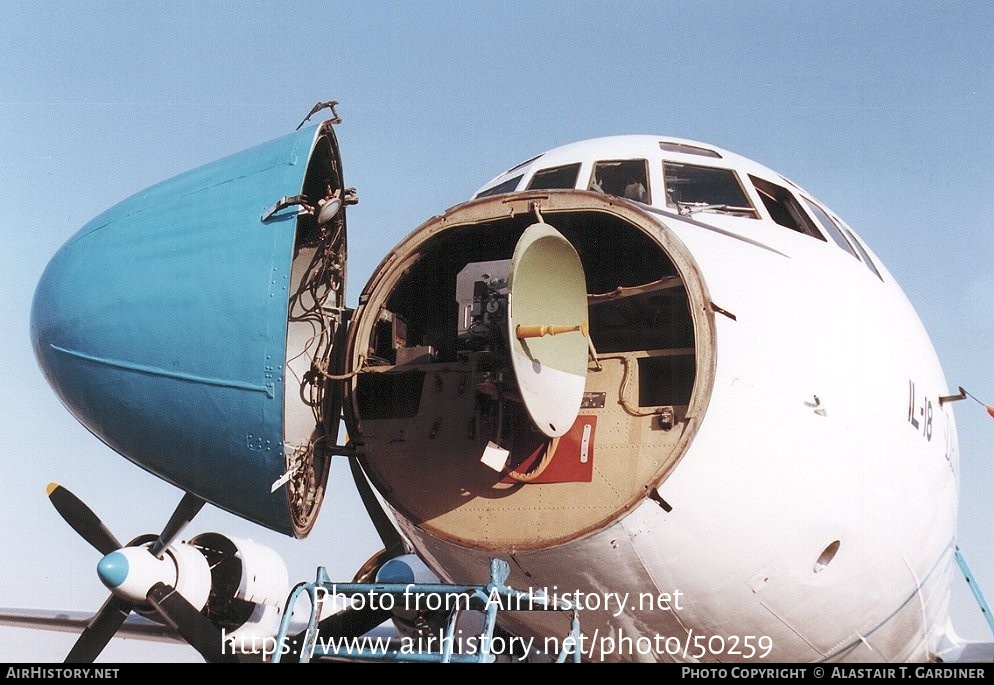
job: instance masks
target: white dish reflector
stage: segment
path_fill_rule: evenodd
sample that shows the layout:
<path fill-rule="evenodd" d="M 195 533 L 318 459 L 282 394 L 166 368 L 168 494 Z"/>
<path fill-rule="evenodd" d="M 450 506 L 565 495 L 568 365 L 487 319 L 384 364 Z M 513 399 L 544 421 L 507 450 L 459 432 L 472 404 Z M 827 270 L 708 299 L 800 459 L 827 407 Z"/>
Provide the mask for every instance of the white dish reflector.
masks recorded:
<path fill-rule="evenodd" d="M 577 251 L 556 229 L 546 223 L 536 223 L 527 228 L 516 245 L 508 273 L 508 324 L 512 366 L 525 407 L 538 429 L 551 438 L 565 434 L 574 423 L 580 407 L 586 382 L 589 341 L 587 298 L 585 276 Z"/>

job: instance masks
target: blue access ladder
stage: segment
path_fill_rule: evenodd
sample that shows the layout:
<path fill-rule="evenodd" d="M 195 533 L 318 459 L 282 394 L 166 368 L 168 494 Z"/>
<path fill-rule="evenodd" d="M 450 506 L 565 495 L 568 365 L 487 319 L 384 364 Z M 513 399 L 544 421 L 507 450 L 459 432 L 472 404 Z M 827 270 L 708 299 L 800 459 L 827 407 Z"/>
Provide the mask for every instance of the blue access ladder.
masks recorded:
<path fill-rule="evenodd" d="M 557 602 L 543 593 L 517 591 L 505 584 L 511 570 L 505 561 L 493 558 L 490 563 L 490 581 L 485 585 L 462 585 L 434 583 L 331 583 L 323 566 L 319 566 L 315 582 L 300 583 L 290 592 L 276 641 L 277 645 L 287 644 L 291 616 L 298 598 L 306 593 L 310 600 L 310 612 L 299 653 L 299 661 L 307 662 L 324 657 L 347 661 L 421 662 L 446 663 L 488 663 L 496 660 L 492 648 L 498 613 L 502 610 L 539 610 L 568 611 L 571 615 L 571 630 L 563 640 L 556 662 L 563 663 L 572 655 L 571 661 L 579 663 L 581 655 L 580 627 L 577 609 Z M 435 603 L 449 609 L 445 626 L 437 641 L 441 649 L 422 651 L 411 642 L 405 647 L 396 645 L 385 648 L 375 648 L 376 641 L 356 641 L 344 652 L 340 643 L 319 639 L 321 608 L 328 596 L 343 596 L 351 600 L 360 599 L 368 605 L 383 606 L 400 606 L 399 602 L 408 603 L 414 598 L 417 606 L 425 604 L 424 597 L 435 596 Z M 470 654 L 455 651 L 456 622 L 460 611 L 466 609 L 480 611 L 484 616 L 483 629 Z M 282 650 L 276 649 L 271 660 L 275 663 L 281 662 Z"/>

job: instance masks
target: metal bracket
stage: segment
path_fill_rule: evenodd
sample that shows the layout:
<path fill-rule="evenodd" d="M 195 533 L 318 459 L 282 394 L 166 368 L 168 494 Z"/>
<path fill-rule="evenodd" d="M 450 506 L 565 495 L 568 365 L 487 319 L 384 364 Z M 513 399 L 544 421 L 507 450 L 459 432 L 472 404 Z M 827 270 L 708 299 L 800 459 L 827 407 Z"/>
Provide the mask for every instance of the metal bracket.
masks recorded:
<path fill-rule="evenodd" d="M 960 386 L 958 389 L 960 394 L 941 396 L 938 399 L 939 404 L 942 405 L 948 402 L 960 401 L 967 398 L 968 394 L 964 388 Z"/>
<path fill-rule="evenodd" d="M 660 428 L 665 431 L 671 430 L 675 424 L 675 413 L 672 406 L 666 406 L 661 408 L 657 412 L 657 421 Z"/>
<path fill-rule="evenodd" d="M 317 102 L 308 114 L 300 123 L 295 130 L 299 130 L 314 114 L 323 109 L 329 108 L 332 110 L 333 118 L 326 123 L 335 124 L 340 124 L 342 121 L 341 117 L 338 115 L 337 110 L 338 101 L 328 101 L 326 102 Z"/>
<path fill-rule="evenodd" d="M 306 196 L 302 195 L 284 196 L 271 207 L 262 214 L 261 221 L 266 222 L 273 218 L 276 213 L 288 207 L 295 206 L 300 207 L 295 215 L 308 214 L 313 214 L 315 210 Z"/>

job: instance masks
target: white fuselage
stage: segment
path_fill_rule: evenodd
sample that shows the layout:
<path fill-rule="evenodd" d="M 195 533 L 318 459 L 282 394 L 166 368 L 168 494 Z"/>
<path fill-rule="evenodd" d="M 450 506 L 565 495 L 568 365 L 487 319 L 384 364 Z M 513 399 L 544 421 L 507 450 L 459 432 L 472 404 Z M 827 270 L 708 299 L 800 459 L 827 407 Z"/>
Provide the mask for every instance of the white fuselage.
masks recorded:
<path fill-rule="evenodd" d="M 651 238 L 690 257 L 707 301 L 692 314 L 711 326 L 713 365 L 709 398 L 697 404 L 696 430 L 676 463 L 656 482 L 645 483 L 645 497 L 600 528 L 542 548 L 497 550 L 440 535 L 400 506 L 394 512 L 417 551 L 444 580 L 485 582 L 488 558 L 499 555 L 511 562 L 511 586 L 570 595 L 580 590 L 584 659 L 601 660 L 727 661 L 928 660 L 938 652 L 947 627 L 948 593 L 953 568 L 958 480 L 957 441 L 952 411 L 938 399 L 949 393 L 937 357 L 920 320 L 892 276 L 862 244 L 850 251 L 772 221 L 752 184 L 742 180 L 755 216 L 703 209 L 684 213 L 664 198 L 663 159 L 734 169 L 740 176 L 778 184 L 806 202 L 813 198 L 767 169 L 724 151 L 719 161 L 661 151 L 648 137 L 626 137 L 569 145 L 495 179 L 491 187 L 520 174 L 522 191 L 537 168 L 572 161 L 582 162 L 576 188 L 585 191 L 593 160 L 647 158 L 652 205 L 632 202 Z M 511 633 L 560 638 L 568 632 L 566 617 L 552 613 L 505 612 L 501 622 Z"/>

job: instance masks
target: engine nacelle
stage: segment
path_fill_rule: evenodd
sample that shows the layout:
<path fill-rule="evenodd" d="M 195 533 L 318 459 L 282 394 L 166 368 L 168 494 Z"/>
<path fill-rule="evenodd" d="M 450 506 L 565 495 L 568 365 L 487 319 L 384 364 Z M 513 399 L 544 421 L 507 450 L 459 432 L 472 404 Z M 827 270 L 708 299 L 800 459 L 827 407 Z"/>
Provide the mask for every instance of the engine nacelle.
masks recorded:
<path fill-rule="evenodd" d="M 201 534 L 185 542 L 174 543 L 165 550 L 161 560 L 156 560 L 139 547 L 128 547 L 111 555 L 126 557 L 132 571 L 123 588 L 135 598 L 143 597 L 154 582 L 162 582 L 172 586 L 217 627 L 234 650 L 249 653 L 258 652 L 260 646 L 277 634 L 289 591 L 289 574 L 284 561 L 274 550 L 253 541 L 210 532 Z M 142 608 L 135 611 L 151 620 L 161 622 L 161 617 L 154 611 Z M 144 564 L 136 564 L 132 558 L 150 557 Z M 158 573 L 139 573 L 146 567 L 153 570 L 164 569 Z M 138 581 L 144 581 L 144 587 L 136 587 Z M 118 595 L 123 589 L 111 587 Z M 111 575 L 112 569 L 102 575 Z"/>
<path fill-rule="evenodd" d="M 257 649 L 261 640 L 272 637 L 277 633 L 289 590 L 289 575 L 285 563 L 275 551 L 251 540 L 230 537 L 217 533 L 204 533 L 190 540 L 188 544 L 198 550 L 209 563 L 211 589 L 206 610 L 207 617 L 223 631 L 225 638 L 231 641 L 236 648 L 240 646 L 248 650 Z"/>

